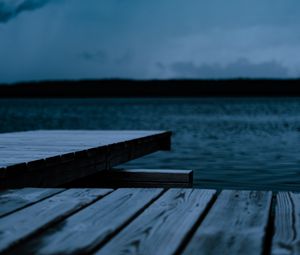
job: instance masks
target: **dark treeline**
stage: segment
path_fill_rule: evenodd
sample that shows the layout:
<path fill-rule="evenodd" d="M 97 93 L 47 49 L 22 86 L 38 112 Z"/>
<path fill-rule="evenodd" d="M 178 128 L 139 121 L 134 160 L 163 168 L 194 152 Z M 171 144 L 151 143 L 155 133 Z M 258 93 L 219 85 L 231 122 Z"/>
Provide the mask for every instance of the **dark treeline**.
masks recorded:
<path fill-rule="evenodd" d="M 211 80 L 128 80 L 90 80 L 68 81 L 46 81 L 19 83 L 10 85 L 6 84 L 0 85 L 0 97 L 5 98 L 16 98 L 37 97 L 41 98 L 58 97 L 66 98 L 71 97 L 163 97 L 188 97 L 211 96 L 300 96 L 300 79 L 282 80 L 256 79 Z"/>

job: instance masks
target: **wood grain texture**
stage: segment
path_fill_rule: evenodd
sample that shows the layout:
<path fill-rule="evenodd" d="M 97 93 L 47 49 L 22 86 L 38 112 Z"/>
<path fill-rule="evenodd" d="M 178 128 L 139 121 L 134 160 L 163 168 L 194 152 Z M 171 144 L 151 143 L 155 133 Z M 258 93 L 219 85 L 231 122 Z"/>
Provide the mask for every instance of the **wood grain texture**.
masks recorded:
<path fill-rule="evenodd" d="M 8 214 L 25 207 L 30 205 L 43 199 L 49 197 L 62 191 L 64 190 L 62 189 L 49 189 L 29 188 L 23 188 L 25 189 L 7 190 L 0 192 L 0 217 L 2 217 Z"/>
<path fill-rule="evenodd" d="M 50 130 L 52 131 L 43 130 L 41 131 L 34 131 L 10 133 L 6 133 L 0 134 L 0 162 L 12 162 L 9 164 L 14 164 L 27 162 L 61 154 L 71 153 L 77 151 L 87 150 L 87 149 L 118 144 L 130 141 L 134 141 L 138 142 L 140 138 L 147 138 L 151 139 L 157 136 L 164 135 L 169 132 L 159 131 L 118 131 L 76 130 Z"/>
<path fill-rule="evenodd" d="M 70 189 L 37 203 L 8 215 L 5 217 L 0 218 L 0 253 L 40 230 L 64 218 L 73 212 L 98 199 L 110 192 L 112 190 L 104 189 Z"/>
<path fill-rule="evenodd" d="M 222 191 L 213 206 L 187 246 L 183 254 L 213 255 L 218 254 L 226 255 L 241 254 L 254 254 L 252 255 L 262 254 L 264 247 L 264 241 L 269 215 L 272 197 L 271 192 L 253 191 Z"/>
<path fill-rule="evenodd" d="M 110 194 L 104 198 L 89 206 L 70 217 L 48 230 L 42 235 L 21 246 L 16 250 L 12 251 L 12 254 L 72 254 L 85 253 L 90 251 L 97 245 L 105 240 L 119 229 L 138 213 L 142 209 L 159 196 L 163 190 L 161 189 L 120 189 Z"/>
<path fill-rule="evenodd" d="M 180 189 L 173 189 L 168 191 L 147 209 L 134 221 L 123 230 L 106 245 L 95 254 L 107 255 L 115 254 L 141 254 L 145 255 L 162 254 L 166 255 L 170 254 L 174 254 L 184 240 L 187 235 L 197 221 L 208 205 L 216 191 L 210 190 Z"/>
<path fill-rule="evenodd" d="M 274 236 L 273 237 L 271 253 L 273 255 L 296 255 L 300 254 L 300 238 L 299 234 L 300 230 L 300 194 L 288 192 L 279 192 L 276 199 L 275 218 Z"/>
<path fill-rule="evenodd" d="M 171 132 L 161 131 L 103 131 L 67 130 L 65 131 L 54 130 L 50 131 L 35 131 L 0 134 L 0 189 L 31 187 L 55 187 L 95 173 L 99 171 L 110 169 L 112 167 L 159 150 L 169 149 L 170 143 Z"/>

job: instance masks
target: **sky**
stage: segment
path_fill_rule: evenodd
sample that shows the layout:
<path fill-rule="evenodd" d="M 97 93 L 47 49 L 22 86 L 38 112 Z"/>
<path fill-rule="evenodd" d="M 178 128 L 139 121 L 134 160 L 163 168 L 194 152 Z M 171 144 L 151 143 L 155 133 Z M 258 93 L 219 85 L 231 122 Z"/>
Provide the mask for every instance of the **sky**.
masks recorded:
<path fill-rule="evenodd" d="M 293 78 L 300 77 L 300 0 L 142 0 L 0 0 L 0 82 L 8 83 L 35 80 L 121 78 L 144 79 L 195 78 L 205 79 L 242 78 Z"/>

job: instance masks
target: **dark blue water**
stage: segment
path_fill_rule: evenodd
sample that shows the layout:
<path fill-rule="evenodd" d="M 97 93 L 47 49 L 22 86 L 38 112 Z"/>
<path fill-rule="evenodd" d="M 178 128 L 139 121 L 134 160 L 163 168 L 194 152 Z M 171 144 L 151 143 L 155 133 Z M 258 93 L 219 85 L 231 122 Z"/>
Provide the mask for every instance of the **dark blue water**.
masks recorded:
<path fill-rule="evenodd" d="M 291 189 L 300 191 L 300 98 L 294 98 L 244 98 L 240 99 L 222 98 L 200 98 L 196 99 L 51 99 L 26 99 L 0 100 L 0 132 L 6 132 L 37 129 L 107 129 L 122 130 L 126 129 L 135 130 L 173 130 L 172 152 L 159 152 L 127 164 L 127 167 L 190 169 L 195 170 L 195 185 L 199 187 L 233 188 Z"/>

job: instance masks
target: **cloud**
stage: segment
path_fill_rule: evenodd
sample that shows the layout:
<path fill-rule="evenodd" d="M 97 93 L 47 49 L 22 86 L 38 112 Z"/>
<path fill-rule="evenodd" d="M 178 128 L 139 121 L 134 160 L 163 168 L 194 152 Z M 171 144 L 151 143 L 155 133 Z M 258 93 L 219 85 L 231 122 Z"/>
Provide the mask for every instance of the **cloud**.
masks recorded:
<path fill-rule="evenodd" d="M 89 61 L 101 63 L 103 63 L 107 62 L 108 58 L 106 52 L 102 51 L 103 50 L 99 50 L 94 52 L 86 51 L 85 51 L 80 54 L 80 58 L 85 59 L 83 60 Z"/>
<path fill-rule="evenodd" d="M 176 77 L 181 78 L 234 78 L 238 77 L 243 78 L 284 78 L 288 77 L 288 69 L 279 63 L 275 61 L 270 61 L 258 63 L 251 63 L 248 59 L 244 58 L 240 58 L 234 62 L 228 64 L 224 66 L 219 64 L 207 64 L 197 65 L 193 62 L 177 62 L 171 65 L 170 68 L 175 74 Z"/>
<path fill-rule="evenodd" d="M 25 11 L 32 11 L 41 8 L 50 2 L 56 1 L 54 0 L 4 0 L 0 0 L 0 23 L 5 23 L 7 22 L 21 13 Z"/>
<path fill-rule="evenodd" d="M 300 35 L 299 31 L 300 17 L 298 11 L 300 7 L 300 0 L 261 0 L 231 0 L 226 2 L 219 0 L 192 0 L 188 1 L 176 0 L 150 1 L 128 0 L 68 0 L 0 0 L 0 55 L 3 60 L 0 64 L 0 82 L 12 82 L 31 79 L 60 79 L 126 77 L 138 79 L 163 79 L 180 77 L 193 78 L 220 78 L 244 76 L 258 77 L 262 76 L 286 78 L 300 77 Z M 242 56 L 247 59 L 238 59 Z"/>

